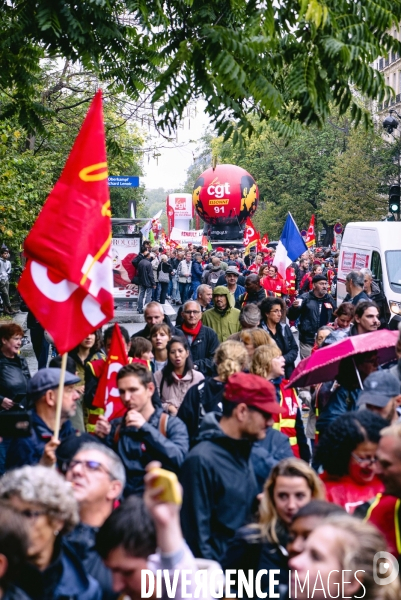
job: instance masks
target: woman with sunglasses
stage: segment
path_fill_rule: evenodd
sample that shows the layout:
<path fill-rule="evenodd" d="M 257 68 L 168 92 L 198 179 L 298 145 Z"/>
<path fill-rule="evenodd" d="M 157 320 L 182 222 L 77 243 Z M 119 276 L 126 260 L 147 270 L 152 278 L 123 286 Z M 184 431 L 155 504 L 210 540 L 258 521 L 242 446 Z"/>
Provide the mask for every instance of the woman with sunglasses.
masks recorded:
<path fill-rule="evenodd" d="M 18 578 L 18 586 L 33 600 L 100 600 L 101 592 L 98 583 L 86 573 L 79 559 L 64 539 L 64 534 L 73 529 L 79 521 L 78 507 L 70 485 L 54 470 L 41 466 L 27 466 L 7 472 L 0 481 L 0 499 L 17 512 L 26 523 L 28 534 L 28 543 L 27 562 L 23 567 Z"/>
<path fill-rule="evenodd" d="M 348 513 L 353 513 L 357 507 L 383 491 L 383 485 L 375 474 L 375 456 L 381 430 L 388 425 L 387 421 L 368 410 L 362 410 L 345 414 L 334 420 L 320 440 L 315 453 L 315 463 L 322 465 L 324 472 L 320 475 L 325 485 L 327 500 L 344 507 Z"/>

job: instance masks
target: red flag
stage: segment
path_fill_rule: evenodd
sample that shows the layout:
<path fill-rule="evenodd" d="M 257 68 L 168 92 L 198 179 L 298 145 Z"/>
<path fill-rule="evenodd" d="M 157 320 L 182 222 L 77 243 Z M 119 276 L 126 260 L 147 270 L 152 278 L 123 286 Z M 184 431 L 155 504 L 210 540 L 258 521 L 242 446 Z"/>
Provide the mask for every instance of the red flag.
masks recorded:
<path fill-rule="evenodd" d="M 28 262 L 19 284 L 19 290 L 26 303 L 40 323 L 51 335 L 59 352 L 63 353 L 72 349 L 89 334 L 111 319 L 114 311 L 112 269 L 110 251 L 111 233 L 110 208 L 101 91 L 97 91 L 60 177 L 47 199 L 31 231 L 25 241 L 24 250 Z"/>
<path fill-rule="evenodd" d="M 310 223 L 305 241 L 305 243 L 308 248 L 313 246 L 316 245 L 315 232 L 315 227 L 314 229 L 315 221 L 315 215 L 313 214 L 311 218 Z"/>
<path fill-rule="evenodd" d="M 256 231 L 256 229 L 252 223 L 251 219 L 248 217 L 246 221 L 246 224 L 244 234 L 244 245 L 249 251 L 249 247 L 252 243 L 252 245 L 258 245 L 260 241 L 260 236 L 259 232 Z"/>
<path fill-rule="evenodd" d="M 106 361 L 104 370 L 100 378 L 95 396 L 93 402 L 94 406 L 105 409 L 105 417 L 109 420 L 123 416 L 126 410 L 120 398 L 117 386 L 117 372 L 124 366 L 128 364 L 128 358 L 125 345 L 120 330 L 119 325 L 115 324 L 112 335 L 110 349 Z"/>
<path fill-rule="evenodd" d="M 267 246 L 267 245 L 269 242 L 268 234 L 267 233 L 262 237 L 261 242 L 262 246 Z"/>
<path fill-rule="evenodd" d="M 174 208 L 170 205 L 169 204 L 167 208 L 168 226 L 168 236 L 170 237 L 172 229 L 174 228 L 175 217 L 175 213 Z"/>

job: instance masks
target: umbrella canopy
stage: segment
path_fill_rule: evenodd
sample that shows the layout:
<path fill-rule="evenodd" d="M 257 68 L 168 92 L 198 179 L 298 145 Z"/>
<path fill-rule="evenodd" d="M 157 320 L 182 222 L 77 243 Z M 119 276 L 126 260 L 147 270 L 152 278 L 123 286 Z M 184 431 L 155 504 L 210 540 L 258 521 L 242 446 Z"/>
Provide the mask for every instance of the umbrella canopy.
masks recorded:
<path fill-rule="evenodd" d="M 348 337 L 331 345 L 322 348 L 315 352 L 309 357 L 302 360 L 297 366 L 290 378 L 289 382 L 286 387 L 303 387 L 328 381 L 336 380 L 339 370 L 340 362 L 345 358 L 352 357 L 367 352 L 378 351 L 378 364 L 383 364 L 391 361 L 396 358 L 395 346 L 399 335 L 398 331 L 381 330 L 364 334 Z"/>

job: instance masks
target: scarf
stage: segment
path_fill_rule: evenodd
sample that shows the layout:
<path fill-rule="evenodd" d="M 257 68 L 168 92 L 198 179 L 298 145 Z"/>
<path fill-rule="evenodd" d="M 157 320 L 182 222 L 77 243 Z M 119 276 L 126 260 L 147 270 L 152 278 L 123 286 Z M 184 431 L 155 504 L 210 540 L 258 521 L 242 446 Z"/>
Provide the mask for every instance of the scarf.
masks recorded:
<path fill-rule="evenodd" d="M 187 327 L 184 323 L 180 326 L 185 334 L 192 337 L 194 341 L 195 340 L 199 333 L 202 326 L 202 321 L 199 321 L 196 327 L 191 329 Z"/>

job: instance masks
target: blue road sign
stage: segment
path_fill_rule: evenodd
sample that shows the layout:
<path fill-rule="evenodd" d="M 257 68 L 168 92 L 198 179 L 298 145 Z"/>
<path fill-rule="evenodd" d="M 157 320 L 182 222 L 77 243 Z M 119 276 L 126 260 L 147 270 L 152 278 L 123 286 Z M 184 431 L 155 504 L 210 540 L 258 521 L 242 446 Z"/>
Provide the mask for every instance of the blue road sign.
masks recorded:
<path fill-rule="evenodd" d="M 139 176 L 108 176 L 108 185 L 111 187 L 139 187 Z"/>

